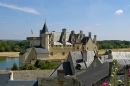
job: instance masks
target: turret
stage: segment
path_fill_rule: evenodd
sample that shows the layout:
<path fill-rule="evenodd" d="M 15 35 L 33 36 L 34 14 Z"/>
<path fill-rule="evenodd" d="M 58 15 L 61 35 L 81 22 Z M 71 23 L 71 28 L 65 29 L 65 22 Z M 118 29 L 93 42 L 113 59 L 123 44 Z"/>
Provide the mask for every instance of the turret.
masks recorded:
<path fill-rule="evenodd" d="M 48 32 L 48 29 L 45 21 L 42 31 L 41 29 L 41 34 L 44 33 Z"/>
<path fill-rule="evenodd" d="M 49 34 L 48 29 L 45 21 L 42 31 L 41 29 L 40 32 L 41 42 L 41 46 L 46 49 L 50 48 L 49 47 Z"/>

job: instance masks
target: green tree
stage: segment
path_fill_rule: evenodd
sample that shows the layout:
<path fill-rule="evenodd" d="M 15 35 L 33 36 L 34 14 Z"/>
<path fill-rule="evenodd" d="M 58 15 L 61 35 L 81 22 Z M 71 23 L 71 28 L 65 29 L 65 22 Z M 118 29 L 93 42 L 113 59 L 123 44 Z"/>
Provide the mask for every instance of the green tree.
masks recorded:
<path fill-rule="evenodd" d="M 30 67 L 29 65 L 27 69 L 30 70 L 36 70 L 37 69 L 34 65 L 30 65 Z"/>
<path fill-rule="evenodd" d="M 22 70 L 28 70 L 28 65 L 26 63 L 22 68 Z"/>
<path fill-rule="evenodd" d="M 13 50 L 16 52 L 19 52 L 20 50 L 20 49 L 19 45 L 16 45 Z"/>
<path fill-rule="evenodd" d="M 15 63 L 14 63 L 12 68 L 10 69 L 13 70 L 18 70 L 17 64 Z"/>
<path fill-rule="evenodd" d="M 5 51 L 5 47 L 1 46 L 3 47 L 0 47 L 0 52 L 4 52 Z"/>
<path fill-rule="evenodd" d="M 35 67 L 39 68 L 40 66 L 40 60 L 36 60 L 36 61 L 34 65 Z"/>

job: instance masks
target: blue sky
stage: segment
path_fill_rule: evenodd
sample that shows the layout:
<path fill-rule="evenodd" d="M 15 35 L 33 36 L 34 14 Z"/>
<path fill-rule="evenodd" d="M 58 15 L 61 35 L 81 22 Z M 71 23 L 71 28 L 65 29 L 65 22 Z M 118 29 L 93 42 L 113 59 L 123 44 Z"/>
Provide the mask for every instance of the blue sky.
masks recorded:
<path fill-rule="evenodd" d="M 129 35 L 130 37 L 130 0 L 0 0 L 0 39 L 21 39 L 23 40 L 27 38 L 25 37 L 34 36 L 39 36 L 39 30 L 42 29 L 44 23 L 46 18 L 46 23 L 50 32 L 53 31 L 61 32 L 63 28 L 66 28 L 68 32 L 75 30 L 76 33 L 79 33 L 80 30 L 83 30 L 86 35 L 88 35 L 88 32 L 92 32 L 92 38 L 94 36 L 93 35 L 97 35 L 97 40 L 130 40 Z M 31 34 L 31 30 L 32 28 L 34 34 L 32 35 Z"/>

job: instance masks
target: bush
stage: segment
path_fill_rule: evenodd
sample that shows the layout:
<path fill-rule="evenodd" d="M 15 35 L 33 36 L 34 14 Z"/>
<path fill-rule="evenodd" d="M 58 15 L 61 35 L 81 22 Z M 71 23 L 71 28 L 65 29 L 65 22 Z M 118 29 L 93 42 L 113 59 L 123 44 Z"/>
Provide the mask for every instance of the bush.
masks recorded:
<path fill-rule="evenodd" d="M 18 70 L 17 64 L 15 63 L 14 63 L 12 68 L 10 69 L 13 70 Z"/>

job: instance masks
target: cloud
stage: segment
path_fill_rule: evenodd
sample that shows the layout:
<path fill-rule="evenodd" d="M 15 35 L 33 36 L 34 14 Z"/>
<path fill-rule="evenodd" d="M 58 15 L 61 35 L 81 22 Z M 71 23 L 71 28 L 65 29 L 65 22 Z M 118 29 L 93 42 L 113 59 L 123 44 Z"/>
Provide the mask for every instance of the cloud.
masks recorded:
<path fill-rule="evenodd" d="M 114 13 L 117 15 L 119 15 L 123 13 L 123 10 L 119 9 L 121 10 L 118 10 Z"/>
<path fill-rule="evenodd" d="M 13 9 L 21 11 L 30 13 L 40 15 L 40 13 L 36 10 L 32 8 L 24 7 L 18 7 L 14 5 L 4 4 L 5 3 L 0 3 L 0 6 Z"/>

